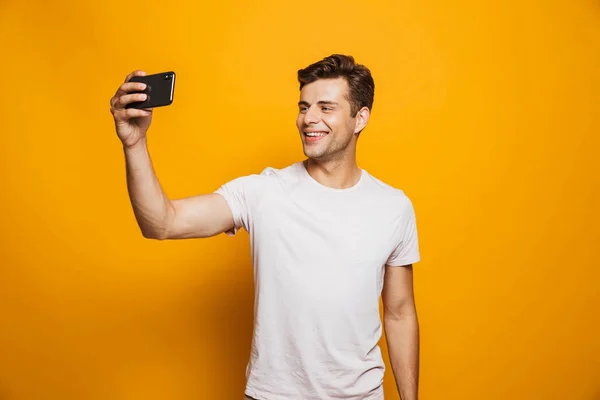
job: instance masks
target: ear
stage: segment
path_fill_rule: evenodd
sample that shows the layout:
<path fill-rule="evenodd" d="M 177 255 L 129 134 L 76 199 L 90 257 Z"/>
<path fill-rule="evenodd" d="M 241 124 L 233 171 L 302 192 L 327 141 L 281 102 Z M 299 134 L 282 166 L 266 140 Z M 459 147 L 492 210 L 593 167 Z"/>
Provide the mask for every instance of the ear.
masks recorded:
<path fill-rule="evenodd" d="M 356 118 L 355 125 L 354 134 L 356 134 L 362 131 L 366 126 L 370 117 L 370 110 L 366 107 L 364 107 L 360 110 L 359 110 L 355 118 Z"/>

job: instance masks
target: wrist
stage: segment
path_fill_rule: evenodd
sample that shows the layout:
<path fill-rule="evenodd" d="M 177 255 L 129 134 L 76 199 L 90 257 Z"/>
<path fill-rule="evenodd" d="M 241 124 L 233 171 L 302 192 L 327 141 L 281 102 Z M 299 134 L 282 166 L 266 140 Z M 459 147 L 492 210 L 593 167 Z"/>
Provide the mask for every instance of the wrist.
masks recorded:
<path fill-rule="evenodd" d="M 125 153 L 132 154 L 143 152 L 147 152 L 147 143 L 146 138 L 142 138 L 138 140 L 138 141 L 131 145 L 126 145 L 128 144 L 123 143 L 123 148 Z"/>

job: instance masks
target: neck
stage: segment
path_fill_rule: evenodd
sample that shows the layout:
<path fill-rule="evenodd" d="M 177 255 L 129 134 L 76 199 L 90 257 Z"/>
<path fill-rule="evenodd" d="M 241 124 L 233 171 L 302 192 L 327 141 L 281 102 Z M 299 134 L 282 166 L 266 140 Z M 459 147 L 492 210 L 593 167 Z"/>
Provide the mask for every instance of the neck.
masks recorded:
<path fill-rule="evenodd" d="M 352 187 L 357 184 L 360 179 L 362 172 L 358 166 L 355 157 L 347 160 L 342 160 L 320 161 L 309 158 L 304 161 L 304 165 L 311 177 L 324 186 L 336 189 L 344 189 Z"/>

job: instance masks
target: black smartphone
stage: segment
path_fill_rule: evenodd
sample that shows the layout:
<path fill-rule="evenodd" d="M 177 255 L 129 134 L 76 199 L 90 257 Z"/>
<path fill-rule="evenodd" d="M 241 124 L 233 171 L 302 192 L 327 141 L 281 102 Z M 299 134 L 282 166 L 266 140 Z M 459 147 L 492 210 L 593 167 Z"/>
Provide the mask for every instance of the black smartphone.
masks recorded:
<path fill-rule="evenodd" d="M 144 93 L 148 96 L 146 100 L 141 102 L 135 102 L 127 104 L 125 108 L 135 108 L 139 109 L 152 108 L 171 105 L 174 99 L 175 77 L 175 72 L 171 71 L 161 73 L 143 76 L 135 76 L 130 79 L 129 82 L 142 82 L 147 85 L 145 91 L 131 92 L 134 93 Z"/>

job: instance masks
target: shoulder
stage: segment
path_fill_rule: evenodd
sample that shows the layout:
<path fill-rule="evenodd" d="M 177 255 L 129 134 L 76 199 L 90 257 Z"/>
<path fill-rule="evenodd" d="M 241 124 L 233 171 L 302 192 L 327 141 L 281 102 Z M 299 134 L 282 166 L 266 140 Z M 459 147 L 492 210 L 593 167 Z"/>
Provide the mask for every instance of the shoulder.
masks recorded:
<path fill-rule="evenodd" d="M 414 210 L 413 204 L 410 198 L 403 189 L 392 185 L 381 180 L 367 172 L 367 180 L 369 183 L 369 189 L 370 193 L 377 198 L 377 202 L 387 209 L 392 210 L 400 215 L 413 214 Z"/>
<path fill-rule="evenodd" d="M 299 163 L 295 163 L 282 168 L 277 168 L 270 166 L 265 167 L 260 174 L 260 176 L 264 176 L 272 178 L 285 179 L 290 179 L 297 178 L 300 172 Z"/>
<path fill-rule="evenodd" d="M 281 185 L 282 182 L 288 182 L 297 179 L 298 173 L 298 169 L 296 164 L 291 165 L 283 168 L 278 168 L 270 166 L 265 167 L 261 172 L 243 175 L 236 178 L 227 183 L 228 186 L 236 186 L 245 190 L 253 190 L 272 187 L 274 185 Z"/>
<path fill-rule="evenodd" d="M 295 163 L 282 168 L 278 168 L 270 166 L 263 169 L 259 176 L 267 185 L 275 185 L 281 187 L 287 187 L 295 184 L 302 179 L 302 170 L 300 167 L 299 163 Z"/>

